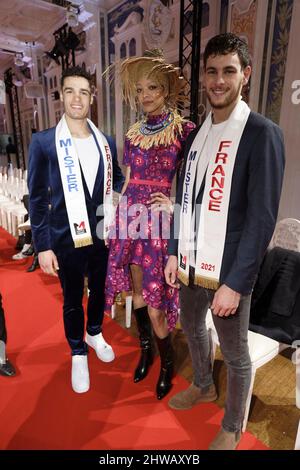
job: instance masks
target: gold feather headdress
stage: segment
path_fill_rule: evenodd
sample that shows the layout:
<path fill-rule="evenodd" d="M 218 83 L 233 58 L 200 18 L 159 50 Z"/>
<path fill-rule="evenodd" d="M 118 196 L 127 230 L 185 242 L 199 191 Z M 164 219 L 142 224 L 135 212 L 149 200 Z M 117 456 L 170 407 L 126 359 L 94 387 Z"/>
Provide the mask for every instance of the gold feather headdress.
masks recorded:
<path fill-rule="evenodd" d="M 180 76 L 180 69 L 166 62 L 161 49 L 154 49 L 145 52 L 143 56 L 135 57 L 131 57 L 110 66 L 103 74 L 113 80 L 116 75 L 120 78 L 123 98 L 130 106 L 133 110 L 137 111 L 137 98 L 136 85 L 139 80 L 144 77 L 155 80 L 161 85 L 167 93 L 165 100 L 165 106 L 171 113 L 167 122 L 167 126 L 160 131 L 151 135 L 145 135 L 142 131 L 143 121 L 139 121 L 131 126 L 126 135 L 133 145 L 139 146 L 141 148 L 148 149 L 153 146 L 164 145 L 171 145 L 183 131 L 184 118 L 178 114 L 176 110 L 179 103 L 184 103 L 185 99 L 183 92 L 186 82 L 184 78 Z"/>
<path fill-rule="evenodd" d="M 117 73 L 120 78 L 122 89 L 122 94 L 125 101 L 130 104 L 130 107 L 135 110 L 137 109 L 136 93 L 136 84 L 141 77 L 145 77 L 155 79 L 162 85 L 167 92 L 166 103 L 166 107 L 173 110 L 176 109 L 179 103 L 184 101 L 184 97 L 182 93 L 183 89 L 186 84 L 185 79 L 180 74 L 180 69 L 172 64 L 167 63 L 163 55 L 162 50 L 158 49 L 154 49 L 145 52 L 143 56 L 135 57 L 130 57 L 118 63 L 111 65 L 104 73 L 105 76 L 109 76 L 112 80 Z"/>

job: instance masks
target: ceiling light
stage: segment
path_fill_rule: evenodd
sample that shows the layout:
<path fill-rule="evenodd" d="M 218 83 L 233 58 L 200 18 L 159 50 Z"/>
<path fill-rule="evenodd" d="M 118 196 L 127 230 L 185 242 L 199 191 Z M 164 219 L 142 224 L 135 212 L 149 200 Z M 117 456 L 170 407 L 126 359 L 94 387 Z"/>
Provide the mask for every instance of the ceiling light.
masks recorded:
<path fill-rule="evenodd" d="M 47 51 L 45 52 L 47 56 L 53 60 L 59 65 L 60 65 L 60 61 L 58 56 L 56 52 L 51 51 L 49 52 Z"/>
<path fill-rule="evenodd" d="M 12 81 L 13 85 L 18 86 L 16 87 L 20 87 L 23 86 L 23 82 L 14 75 L 13 76 Z"/>
<path fill-rule="evenodd" d="M 68 34 L 65 40 L 65 43 L 64 43 L 67 48 L 73 50 L 80 44 L 80 39 L 72 30 L 70 26 L 68 33 Z"/>
<path fill-rule="evenodd" d="M 55 44 L 53 48 L 50 52 L 46 52 L 46 55 L 52 59 L 59 65 L 60 65 L 60 62 L 59 57 L 63 57 L 67 55 L 68 53 L 68 49 L 62 39 L 57 36 Z"/>
<path fill-rule="evenodd" d="M 71 5 L 69 6 L 68 6 L 66 14 L 66 20 L 69 26 L 71 27 L 75 27 L 78 25 L 78 21 L 79 7 L 75 7 Z"/>
<path fill-rule="evenodd" d="M 28 98 L 44 98 L 44 91 L 42 85 L 37 82 L 31 81 L 29 82 L 27 82 L 24 86 L 25 96 Z"/>
<path fill-rule="evenodd" d="M 18 66 L 23 66 L 24 64 L 23 57 L 23 53 L 16 53 L 15 55 L 14 64 Z"/>

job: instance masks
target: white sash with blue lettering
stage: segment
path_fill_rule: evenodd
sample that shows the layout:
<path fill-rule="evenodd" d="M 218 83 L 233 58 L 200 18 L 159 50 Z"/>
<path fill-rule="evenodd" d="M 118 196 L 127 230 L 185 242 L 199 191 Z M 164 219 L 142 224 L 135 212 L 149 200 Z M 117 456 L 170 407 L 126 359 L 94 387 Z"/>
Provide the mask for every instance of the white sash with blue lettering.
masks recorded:
<path fill-rule="evenodd" d="M 68 218 L 72 237 L 76 248 L 93 244 L 89 221 L 87 211 L 84 191 L 78 155 L 64 115 L 56 127 L 55 139 L 58 159 L 63 188 Z M 112 159 L 110 149 L 107 141 L 105 137 L 89 119 L 88 123 L 95 135 L 101 151 L 104 165 L 104 195 L 103 199 L 104 207 L 113 207 L 112 200 Z M 104 212 L 104 229 L 106 233 L 109 224 L 108 215 Z"/>
<path fill-rule="evenodd" d="M 191 221 L 193 216 L 193 190 L 197 169 L 197 187 L 200 187 L 205 176 L 205 184 L 201 208 L 199 225 L 197 237 L 195 273 L 195 284 L 211 289 L 218 289 L 224 249 L 232 178 L 236 155 L 242 134 L 250 113 L 250 109 L 246 103 L 240 100 L 232 112 L 220 137 L 207 152 L 203 152 L 204 145 L 212 124 L 212 116 L 210 112 L 197 134 L 192 144 L 187 161 L 183 189 L 180 220 L 180 230 L 178 248 L 178 277 L 184 284 L 189 285 L 190 253 L 195 250 L 195 240 L 194 225 Z"/>

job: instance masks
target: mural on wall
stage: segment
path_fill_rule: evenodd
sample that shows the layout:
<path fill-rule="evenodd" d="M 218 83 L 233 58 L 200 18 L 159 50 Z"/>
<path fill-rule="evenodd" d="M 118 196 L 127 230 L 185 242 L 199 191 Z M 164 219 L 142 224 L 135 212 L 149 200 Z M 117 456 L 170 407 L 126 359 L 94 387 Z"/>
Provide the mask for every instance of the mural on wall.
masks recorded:
<path fill-rule="evenodd" d="M 231 15 L 230 31 L 234 33 L 247 42 L 249 49 L 250 54 L 253 58 L 254 48 L 254 41 L 255 27 L 257 19 L 257 0 L 252 0 L 254 1 L 242 2 L 238 1 L 233 5 Z M 243 93 L 242 91 L 243 99 L 247 102 L 249 102 L 250 89 L 251 83 L 251 78 L 247 86 L 243 88 Z"/>
<path fill-rule="evenodd" d="M 277 1 L 272 48 L 272 54 L 270 70 L 268 92 L 267 99 L 266 116 L 268 117 L 279 125 L 283 90 L 286 65 L 289 40 L 289 36 L 293 7 L 293 0 L 279 0 Z"/>
<path fill-rule="evenodd" d="M 127 0 L 115 9 L 108 13 L 108 27 L 109 49 L 109 60 L 111 64 L 114 60 L 115 48 L 113 43 L 111 40 L 115 33 L 115 27 L 120 28 L 126 20 L 129 15 L 134 12 L 137 12 L 143 15 L 143 9 L 139 5 L 141 0 Z"/>
<path fill-rule="evenodd" d="M 233 5 L 231 19 L 230 31 L 234 33 L 246 41 L 248 45 L 249 49 L 251 55 L 253 55 L 254 41 L 254 36 L 256 20 L 257 12 L 257 1 L 255 0 L 249 5 L 248 11 L 244 11 L 239 8 L 239 2 L 237 2 L 237 5 Z"/>
<path fill-rule="evenodd" d="M 167 7 L 159 0 L 143 0 L 140 4 L 144 9 L 143 31 L 145 40 L 147 45 L 149 49 L 156 48 L 163 48 L 163 46 L 167 40 L 170 34 L 173 20 L 172 11 Z"/>

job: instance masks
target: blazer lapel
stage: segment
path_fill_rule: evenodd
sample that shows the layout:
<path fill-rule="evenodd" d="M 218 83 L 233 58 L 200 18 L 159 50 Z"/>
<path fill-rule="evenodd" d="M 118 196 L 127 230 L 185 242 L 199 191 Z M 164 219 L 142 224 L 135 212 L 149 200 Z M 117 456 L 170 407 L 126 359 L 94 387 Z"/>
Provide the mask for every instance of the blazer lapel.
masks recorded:
<path fill-rule="evenodd" d="M 93 190 L 92 199 L 97 198 L 96 196 L 101 188 L 102 182 L 104 175 L 104 170 L 103 157 L 97 140 L 94 133 L 90 127 L 91 131 L 95 141 L 99 154 L 99 163 L 97 173 Z"/>

